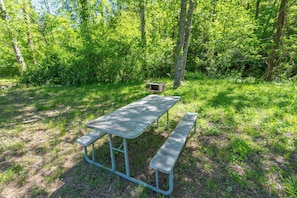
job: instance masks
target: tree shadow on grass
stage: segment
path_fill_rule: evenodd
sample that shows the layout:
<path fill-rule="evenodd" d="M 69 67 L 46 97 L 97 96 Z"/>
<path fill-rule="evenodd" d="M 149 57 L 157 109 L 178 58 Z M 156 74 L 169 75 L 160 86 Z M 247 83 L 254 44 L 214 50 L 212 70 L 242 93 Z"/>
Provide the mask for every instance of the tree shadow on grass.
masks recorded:
<path fill-rule="evenodd" d="M 86 120 L 91 120 L 90 116 L 100 116 L 108 112 L 148 95 L 144 88 L 142 91 L 140 83 L 131 84 L 126 86 L 121 84 L 101 85 L 88 85 L 80 87 L 66 87 L 52 86 L 36 87 L 13 86 L 4 90 L 0 90 L 0 112 L 1 116 L 0 121 L 0 136 L 1 142 L 0 153 L 1 173 L 10 174 L 9 180 L 6 178 L 4 187 L 0 189 L 4 196 L 8 193 L 14 196 L 20 196 L 31 195 L 34 197 L 39 195 L 44 196 L 56 186 L 59 180 L 57 179 L 61 173 L 70 156 L 74 155 L 73 149 L 77 146 L 73 146 L 78 137 L 85 133 L 86 129 L 85 124 Z"/>
<path fill-rule="evenodd" d="M 189 137 L 174 170 L 174 190 L 171 197 L 283 197 L 285 194 L 284 189 L 278 189 L 277 186 L 282 181 L 270 181 L 272 174 L 282 174 L 289 177 L 296 169 L 296 151 L 291 151 L 284 148 L 276 148 L 277 145 L 269 144 L 268 147 L 275 148 L 270 151 L 266 152 L 251 145 L 245 139 L 235 138 L 230 139 L 225 131 L 215 135 L 209 134 L 205 131 L 199 130 L 199 126 L 196 134 Z M 152 191 L 95 166 L 90 165 L 84 161 L 80 161 L 76 165 L 61 176 L 64 185 L 52 194 L 51 197 L 131 197 L 163 197 Z M 161 132 L 153 128 L 134 140 L 128 141 L 131 169 L 131 176 L 153 184 L 155 179 L 153 170 L 149 166 L 149 161 L 161 146 L 170 132 L 168 131 Z M 109 157 L 109 147 L 105 139 L 105 143 L 96 148 L 96 155 L 108 165 Z M 295 159 L 289 159 L 282 163 L 278 158 L 278 152 L 288 152 L 291 156 L 295 156 Z M 117 161 L 120 170 L 124 171 L 124 162 L 122 154 L 116 154 Z M 165 177 L 161 177 L 161 185 L 166 185 L 168 181 Z M 292 169 L 287 175 L 283 174 L 286 169 Z M 121 143 L 121 139 L 114 139 L 117 145 Z M 269 168 L 274 167 L 277 172 L 273 173 Z"/>
<path fill-rule="evenodd" d="M 255 107 L 258 108 L 268 108 L 272 107 L 285 108 L 292 106 L 292 101 L 290 97 L 289 93 L 282 92 L 277 95 L 277 93 L 271 92 L 264 90 L 261 92 L 260 88 L 253 90 L 249 90 L 250 85 L 242 84 L 236 84 L 238 85 L 228 86 L 224 87 L 224 89 L 217 92 L 217 94 L 211 98 L 207 100 L 207 105 L 214 107 L 220 107 L 224 108 L 233 107 L 239 112 L 241 112 L 243 108 Z"/>
<path fill-rule="evenodd" d="M 270 173 L 267 171 L 266 162 L 261 151 L 253 147 L 243 140 L 239 139 L 234 139 L 230 140 L 225 134 L 211 135 L 205 134 L 202 130 L 200 132 L 190 136 L 174 169 L 174 189 L 171 197 L 278 197 L 285 194 L 282 192 L 274 191 L 267 182 Z M 164 197 L 159 194 L 97 167 L 80 160 L 74 167 L 63 173 L 60 179 L 64 184 L 49 197 L 156 197 Z M 136 178 L 154 185 L 155 177 L 154 172 L 149 166 L 149 161 L 161 146 L 170 132 L 166 131 L 162 132 L 152 128 L 136 139 L 128 141 L 131 175 Z M 96 154 L 102 163 L 110 167 L 109 150 L 109 146 L 106 138 L 104 143 L 100 145 L 96 145 Z M 118 166 L 118 170 L 125 171 L 124 164 L 123 155 L 119 152 L 116 156 Z M 159 183 L 165 187 L 168 181 L 166 177 L 162 176 Z M 122 142 L 120 138 L 114 138 L 114 143 L 118 145 Z M 275 163 L 277 159 L 270 159 L 269 163 Z"/>
<path fill-rule="evenodd" d="M 271 187 L 267 180 L 269 179 L 271 173 L 267 169 L 266 164 L 268 159 L 264 159 L 263 153 L 247 144 L 244 140 L 236 139 L 230 141 L 224 134 L 216 135 L 216 136 L 200 134 L 199 136 L 193 136 L 186 145 L 175 170 L 176 175 L 175 177 L 180 180 L 181 185 L 175 186 L 175 191 L 181 191 L 187 197 L 280 197 L 284 196 L 284 192 Z M 275 159 L 269 159 L 269 163 L 275 163 Z"/>
<path fill-rule="evenodd" d="M 281 197 L 286 196 L 286 187 L 283 182 L 284 178 L 296 177 L 296 148 L 296 141 L 293 141 L 297 134 L 293 131 L 284 133 L 278 123 L 282 124 L 284 128 L 292 125 L 286 121 L 282 121 L 285 112 L 290 113 L 291 100 L 284 97 L 287 93 L 281 93 L 279 98 L 267 92 L 260 97 L 259 95 L 250 95 L 244 92 L 240 93 L 234 91 L 235 87 L 229 87 L 220 91 L 206 102 L 207 105 L 217 108 L 215 113 L 208 114 L 207 121 L 212 125 L 211 128 L 220 129 L 213 133 L 206 131 L 197 139 L 201 147 L 201 161 L 196 162 L 210 172 L 204 176 L 205 180 L 200 180 L 209 190 L 210 194 L 215 197 Z M 276 110 L 274 115 L 257 120 L 258 124 L 252 123 L 245 129 L 250 131 L 244 131 L 241 125 L 234 116 L 243 114 L 245 108 L 256 108 L 257 112 L 266 111 L 270 109 Z M 223 112 L 231 107 L 237 111 Z M 261 123 L 265 123 L 265 128 L 260 125 Z M 232 126 L 229 129 L 225 126 Z M 206 193 L 205 196 L 210 196 Z M 283 111 L 277 111 L 278 109 Z"/>
<path fill-rule="evenodd" d="M 4 126 L 11 127 L 17 124 L 33 124 L 41 121 L 45 119 L 54 119 L 58 117 L 67 119 L 69 115 L 80 113 L 80 116 L 86 116 L 91 113 L 97 113 L 98 116 L 130 103 L 147 95 L 147 92 L 143 91 L 139 91 L 141 84 L 137 83 L 135 85 L 131 84 L 126 86 L 119 84 L 111 84 L 107 86 L 101 85 L 90 85 L 79 87 L 52 87 L 48 86 L 44 87 L 31 87 L 23 89 L 17 86 L 6 91 L 0 95 L 0 103 L 1 105 L 0 112 L 2 116 L 0 119 L 0 124 Z M 11 122 L 7 122 L 8 119 Z"/>
<path fill-rule="evenodd" d="M 231 87 L 227 89 L 218 93 L 217 95 L 213 97 L 207 102 L 208 104 L 209 105 L 213 107 L 223 107 L 221 108 L 233 107 L 238 111 L 245 107 L 250 107 L 253 103 L 254 105 L 255 101 L 251 101 L 245 94 L 239 95 L 240 94 L 234 95 L 234 91 L 235 87 Z"/>

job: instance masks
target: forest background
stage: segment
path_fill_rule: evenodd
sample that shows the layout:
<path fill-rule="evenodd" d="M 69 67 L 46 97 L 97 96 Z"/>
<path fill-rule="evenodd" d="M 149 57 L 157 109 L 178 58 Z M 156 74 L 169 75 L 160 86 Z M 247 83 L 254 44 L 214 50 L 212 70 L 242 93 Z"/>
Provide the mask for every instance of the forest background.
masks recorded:
<path fill-rule="evenodd" d="M 20 76 L 22 82 L 37 84 L 50 83 L 68 85 L 78 85 L 88 83 L 130 81 L 152 78 L 174 76 L 175 65 L 177 54 L 177 44 L 179 31 L 181 3 L 186 1 L 169 0 L 165 1 L 157 0 L 143 0 L 137 1 L 123 0 L 1 0 L 2 10 L 0 24 L 0 41 L 1 45 L 0 56 L 0 76 Z M 270 80 L 296 78 L 297 70 L 297 6 L 296 1 L 284 0 L 210 0 L 204 1 L 196 0 L 193 15 L 189 16 L 192 20 L 191 35 L 187 57 L 187 62 L 186 72 L 198 72 L 216 78 L 225 76 L 246 77 Z M 269 77 L 269 66 L 273 69 Z"/>

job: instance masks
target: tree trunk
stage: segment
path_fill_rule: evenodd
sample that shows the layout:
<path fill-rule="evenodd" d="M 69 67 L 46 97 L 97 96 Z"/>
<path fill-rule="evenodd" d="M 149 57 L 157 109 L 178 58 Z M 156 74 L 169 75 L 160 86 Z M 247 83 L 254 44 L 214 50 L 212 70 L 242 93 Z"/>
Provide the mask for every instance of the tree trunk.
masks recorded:
<path fill-rule="evenodd" d="M 184 54 L 183 50 L 185 37 L 185 32 L 186 14 L 187 0 L 182 0 L 181 3 L 180 18 L 179 25 L 178 40 L 176 50 L 176 60 L 175 69 L 174 86 L 172 86 L 176 89 L 177 88 L 180 86 L 182 70 L 183 54 Z"/>
<path fill-rule="evenodd" d="M 83 39 L 84 37 L 84 42 L 86 49 L 88 48 L 90 44 L 91 38 L 89 31 L 89 23 L 90 15 L 89 4 L 88 0 L 79 0 L 80 6 L 81 4 L 80 12 L 80 16 L 81 20 L 80 27 L 82 33 Z"/>
<path fill-rule="evenodd" d="M 262 0 L 257 0 L 256 3 L 256 9 L 255 18 L 257 19 L 259 15 L 260 1 Z"/>
<path fill-rule="evenodd" d="M 12 41 L 13 43 L 13 47 L 15 54 L 17 60 L 20 65 L 21 65 L 23 73 L 25 70 L 26 72 L 27 67 L 26 69 L 26 65 L 21 52 L 20 48 L 18 46 L 17 39 L 15 38 L 11 39 L 14 41 Z"/>
<path fill-rule="evenodd" d="M 275 42 L 274 47 L 271 53 L 268 57 L 267 62 L 267 71 L 265 80 L 267 81 L 271 81 L 272 77 L 273 69 L 275 66 L 278 55 L 277 51 L 278 51 L 280 45 L 280 41 L 282 34 L 282 29 L 284 25 L 285 18 L 286 12 L 286 8 L 287 0 L 281 0 L 281 4 L 280 6 L 278 18 L 277 29 L 274 41 Z"/>
<path fill-rule="evenodd" d="M 143 1 L 140 1 L 140 15 L 141 31 L 141 37 L 142 43 L 145 48 L 146 45 L 146 30 L 145 25 L 146 27 L 145 13 L 146 5 L 145 0 L 141 0 Z"/>
<path fill-rule="evenodd" d="M 191 30 L 192 22 L 193 12 L 195 8 L 195 5 L 194 0 L 189 0 L 189 7 L 187 19 L 187 23 L 185 33 L 185 40 L 183 50 L 184 51 L 182 63 L 181 79 L 183 82 L 184 78 L 184 74 L 186 66 L 188 51 L 190 39 Z"/>
<path fill-rule="evenodd" d="M 28 11 L 28 6 L 26 0 L 24 0 L 23 5 L 24 20 L 27 26 L 27 40 L 30 50 L 31 54 L 31 58 L 33 62 L 33 64 L 36 64 L 35 52 L 33 38 L 31 30 L 31 24 L 30 17 Z"/>
<path fill-rule="evenodd" d="M 212 1 L 213 7 L 212 12 L 211 10 L 212 14 L 211 19 L 212 17 L 211 21 L 214 23 L 216 18 L 217 8 L 217 6 L 218 2 L 216 1 Z"/>
<path fill-rule="evenodd" d="M 140 20 L 141 38 L 142 45 L 143 59 L 143 65 L 144 75 L 146 76 L 148 74 L 147 63 L 146 44 L 147 44 L 146 37 L 146 19 L 145 15 L 146 9 L 146 0 L 142 0 L 139 2 Z"/>
<path fill-rule="evenodd" d="M 13 37 L 11 32 L 9 28 L 8 27 L 8 32 L 10 37 L 12 37 L 12 46 L 15 53 L 15 54 L 17 61 L 21 66 L 21 68 L 23 72 L 26 71 L 26 65 L 24 60 L 20 49 L 18 45 L 17 39 Z M 3 0 L 0 0 L 0 7 L 1 15 L 2 19 L 9 22 L 10 20 L 10 18 L 6 10 Z"/>
<path fill-rule="evenodd" d="M 187 12 L 187 0 L 182 0 L 181 4 L 180 19 L 179 25 L 178 40 L 176 50 L 176 60 L 175 69 L 174 86 L 173 86 L 175 89 L 179 87 L 182 80 L 184 80 L 184 73 L 186 65 L 187 56 L 189 44 L 191 29 L 193 14 L 194 8 L 195 10 L 195 5 L 194 0 L 189 0 L 189 8 Z"/>

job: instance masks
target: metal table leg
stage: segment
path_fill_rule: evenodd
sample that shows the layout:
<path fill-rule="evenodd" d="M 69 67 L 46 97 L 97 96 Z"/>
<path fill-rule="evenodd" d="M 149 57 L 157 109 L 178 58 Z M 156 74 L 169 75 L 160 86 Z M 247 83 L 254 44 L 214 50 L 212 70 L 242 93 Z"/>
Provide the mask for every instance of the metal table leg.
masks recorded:
<path fill-rule="evenodd" d="M 124 155 L 125 161 L 126 173 L 127 177 L 130 177 L 130 172 L 129 161 L 128 150 L 127 143 L 127 139 L 125 138 L 123 138 L 124 146 Z"/>
<path fill-rule="evenodd" d="M 167 112 L 167 128 L 169 128 L 169 109 Z"/>
<path fill-rule="evenodd" d="M 110 149 L 110 153 L 112 168 L 111 167 L 112 171 L 115 171 L 116 168 L 115 163 L 115 158 L 113 150 L 112 135 L 110 134 L 108 134 L 108 137 Z"/>

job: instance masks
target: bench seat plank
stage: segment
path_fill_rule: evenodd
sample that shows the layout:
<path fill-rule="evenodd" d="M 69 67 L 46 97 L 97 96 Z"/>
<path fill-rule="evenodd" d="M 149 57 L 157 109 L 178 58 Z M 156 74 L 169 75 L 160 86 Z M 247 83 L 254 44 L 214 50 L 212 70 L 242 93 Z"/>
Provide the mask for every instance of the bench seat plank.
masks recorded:
<path fill-rule="evenodd" d="M 197 113 L 187 113 L 164 143 L 161 147 L 157 153 L 152 159 L 150 162 L 150 166 L 154 169 L 161 172 L 168 174 L 172 171 L 175 164 L 182 150 L 187 139 L 187 137 L 192 128 L 196 121 L 197 117 Z"/>
<path fill-rule="evenodd" d="M 85 147 L 93 143 L 97 140 L 105 135 L 106 133 L 100 131 L 94 130 L 93 131 L 77 139 L 77 142 Z"/>

